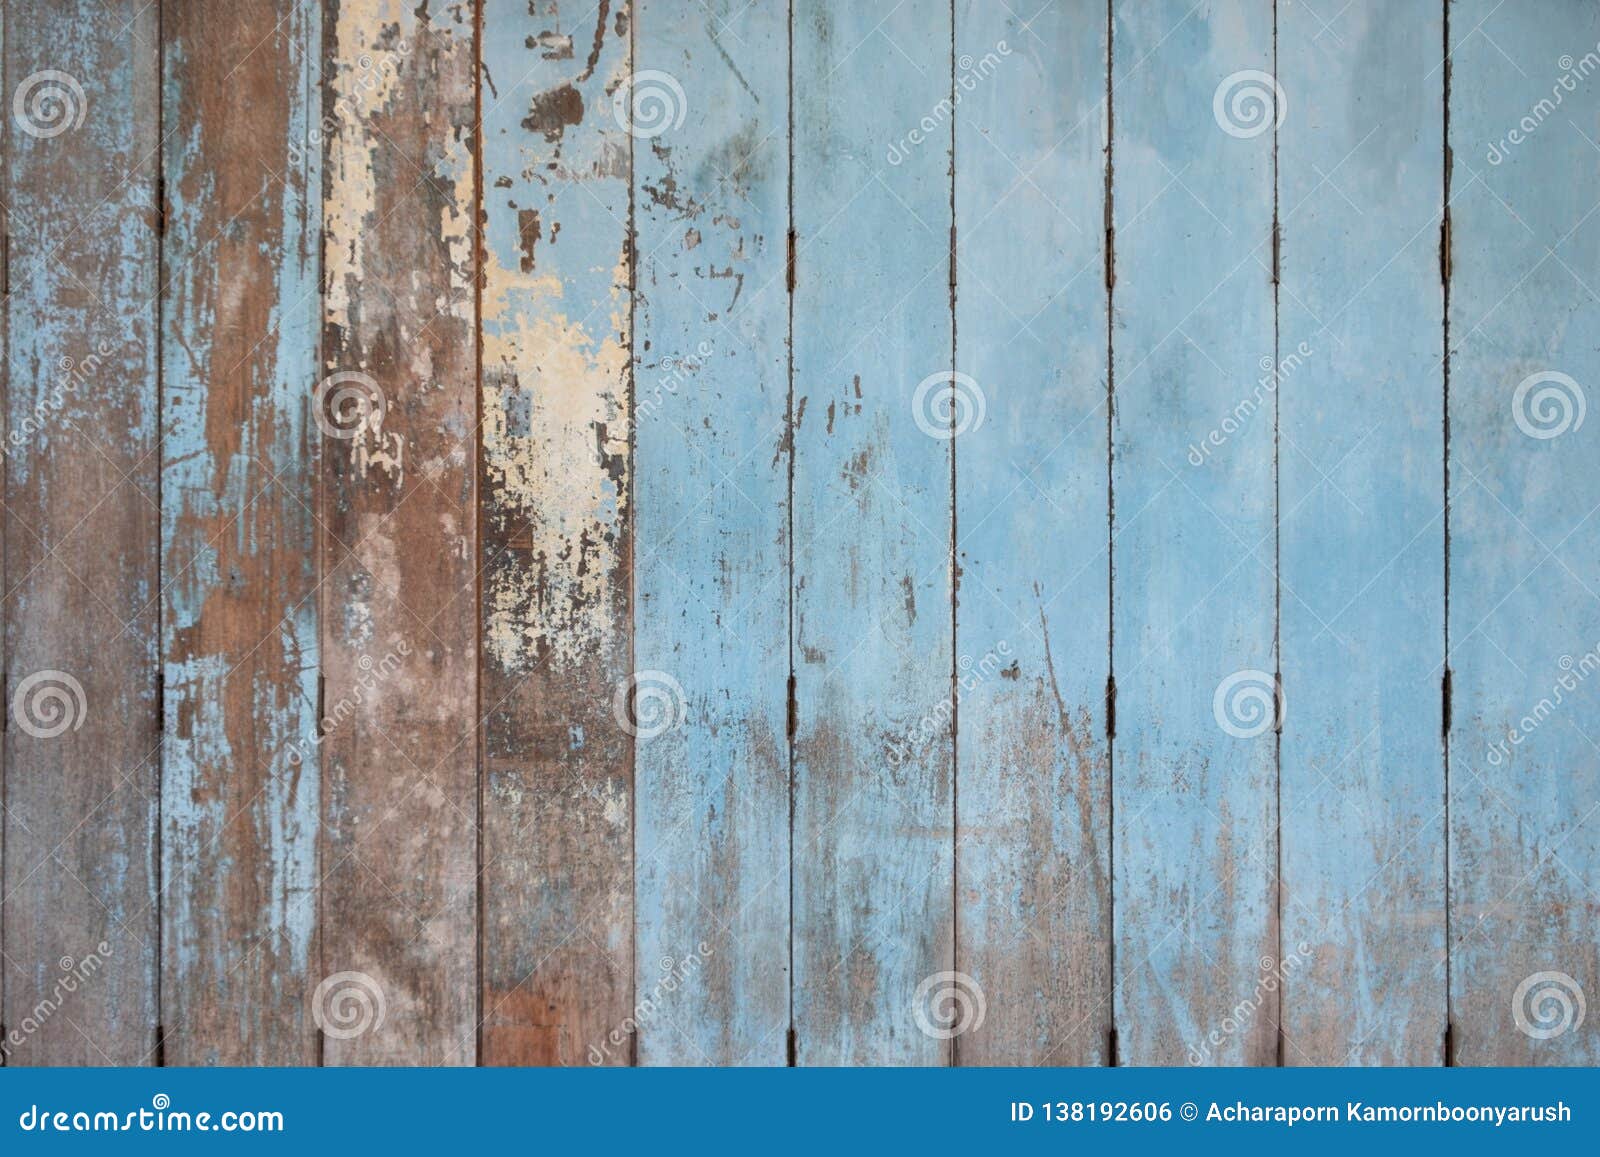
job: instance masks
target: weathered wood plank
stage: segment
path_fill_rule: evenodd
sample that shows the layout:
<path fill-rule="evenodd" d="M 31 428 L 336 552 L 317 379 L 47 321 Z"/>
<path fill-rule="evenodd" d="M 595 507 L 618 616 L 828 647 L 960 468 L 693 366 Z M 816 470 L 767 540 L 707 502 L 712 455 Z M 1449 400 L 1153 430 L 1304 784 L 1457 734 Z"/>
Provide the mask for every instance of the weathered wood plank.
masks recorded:
<path fill-rule="evenodd" d="M 1319 18 L 1303 5 L 1278 7 L 1278 75 L 1291 107 L 1279 132 L 1281 271 L 1276 397 L 1280 416 L 1281 649 L 1288 711 L 1282 734 L 1283 942 L 1274 974 L 1282 981 L 1285 1064 L 1441 1064 L 1445 1025 L 1444 781 L 1440 660 L 1444 646 L 1443 295 L 1439 250 L 1442 213 L 1443 7 L 1372 0 Z"/>
<path fill-rule="evenodd" d="M 1596 1064 L 1600 1059 L 1594 1002 L 1600 983 L 1600 772 L 1591 677 L 1600 665 L 1600 525 L 1594 518 L 1600 494 L 1594 463 L 1600 424 L 1583 418 L 1600 374 L 1594 335 L 1600 324 L 1600 221 L 1595 205 L 1600 163 L 1594 128 L 1600 107 L 1600 8 L 1571 0 L 1528 7 L 1459 0 L 1451 5 L 1450 176 L 1452 252 L 1450 302 L 1450 657 L 1454 694 L 1450 748 L 1450 982 L 1455 1060 L 1463 1064 Z M 1575 1025 L 1580 989 L 1591 1007 L 1581 1031 Z"/>
<path fill-rule="evenodd" d="M 6 1064 L 135 1065 L 154 1059 L 157 1027 L 156 795 L 159 772 L 157 682 L 158 457 L 156 356 L 158 63 L 155 10 L 145 4 L 19 1 L 8 5 L 3 85 L 6 103 L 7 319 L 9 337 L 5 418 L 6 685 L 3 984 Z"/>
<path fill-rule="evenodd" d="M 276 0 L 266 4 L 215 6 L 175 2 L 162 5 L 164 154 L 167 228 L 163 243 L 162 354 L 162 635 L 166 694 L 163 784 L 163 1006 L 168 1064 L 315 1063 L 319 1052 L 310 996 L 315 988 L 319 754 L 315 747 L 318 665 L 314 431 L 309 400 L 320 375 L 318 266 L 322 151 L 313 143 L 320 110 L 322 6 L 314 0 Z"/>
<path fill-rule="evenodd" d="M 326 286 L 326 386 L 318 396 L 329 439 L 324 442 L 323 798 L 322 971 L 359 974 L 324 988 L 324 1064 L 470 1064 L 475 1054 L 455 1047 L 475 1034 L 477 874 L 476 356 L 475 7 L 465 1 L 429 11 L 394 0 L 342 0 L 328 46 L 330 121 L 324 223 Z M 361 1003 L 337 1004 L 346 989 L 381 993 L 386 1016 L 364 1016 Z"/>
<path fill-rule="evenodd" d="M 982 0 L 969 0 L 956 9 L 957 105 L 956 115 L 957 363 L 986 405 L 983 420 L 956 438 L 960 600 L 957 613 L 959 675 L 957 969 L 971 976 L 986 1000 L 984 1021 L 955 1040 L 962 1064 L 1104 1063 L 1111 1019 L 1110 945 L 1109 772 L 1105 706 L 1109 653 L 1105 229 L 1106 5 L 1076 0 L 1018 13 Z"/>
<path fill-rule="evenodd" d="M 943 1063 L 950 1053 L 945 1040 L 919 1027 L 916 1007 L 936 1032 L 927 1002 L 953 967 L 951 442 L 938 406 L 952 369 L 950 128 L 917 145 L 908 136 L 951 95 L 951 17 L 948 5 L 925 0 L 884 9 L 832 0 L 796 8 L 794 24 L 794 223 L 797 253 L 793 310 L 795 424 L 793 625 L 797 707 L 795 751 L 793 994 L 799 1063 Z"/>
<path fill-rule="evenodd" d="M 482 297 L 482 704 L 486 782 L 483 802 L 482 1061 L 489 1064 L 582 1063 L 593 1046 L 606 1063 L 628 1063 L 631 1043 L 608 1044 L 630 1019 L 633 985 L 632 744 L 626 712 L 631 661 L 630 488 L 630 137 L 615 112 L 614 96 L 631 72 L 630 5 L 487 0 L 482 16 L 483 181 L 486 235 Z"/>
<path fill-rule="evenodd" d="M 1198 467 L 1189 464 L 1190 447 L 1224 422 L 1261 374 L 1259 362 L 1273 353 L 1271 242 L 1273 211 L 1272 86 L 1258 77 L 1272 70 L 1272 7 L 1244 0 L 1195 6 L 1181 0 L 1118 2 L 1113 30 L 1114 303 L 1114 672 L 1117 683 L 1114 783 L 1116 1027 L 1123 1064 L 1180 1064 L 1192 1057 L 1222 1065 L 1275 1061 L 1276 998 L 1214 1044 L 1206 1042 L 1261 980 L 1260 959 L 1277 956 L 1274 702 L 1274 432 L 1271 412 L 1259 413 Z M 1233 103 L 1237 85 L 1258 86 L 1255 102 Z"/>
<path fill-rule="evenodd" d="M 636 6 L 633 108 L 638 117 L 634 178 L 639 260 L 636 302 L 635 549 L 637 698 L 657 709 L 637 737 L 638 993 L 652 1008 L 640 1025 L 638 1057 L 643 1064 L 785 1064 L 789 1021 L 788 511 L 789 443 L 787 439 L 788 16 L 786 5 L 714 0 L 704 6 L 645 0 Z"/>

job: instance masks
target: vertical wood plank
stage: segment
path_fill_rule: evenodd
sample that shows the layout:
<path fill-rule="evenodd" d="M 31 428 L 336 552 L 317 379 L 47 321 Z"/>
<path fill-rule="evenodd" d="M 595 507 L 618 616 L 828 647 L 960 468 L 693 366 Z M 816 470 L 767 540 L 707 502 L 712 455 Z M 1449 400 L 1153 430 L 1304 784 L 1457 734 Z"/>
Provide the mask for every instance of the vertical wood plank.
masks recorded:
<path fill-rule="evenodd" d="M 922 0 L 888 10 L 831 0 L 796 7 L 794 22 L 794 223 L 797 251 L 794 298 L 794 647 L 797 706 L 794 802 L 794 1018 L 799 1063 L 943 1063 L 950 1053 L 945 1040 L 920 1028 L 914 1010 L 925 980 L 938 990 L 953 967 L 952 618 L 950 415 L 937 412 L 952 369 L 950 129 L 912 145 L 908 136 L 951 98 L 951 17 L 948 4 Z M 918 392 L 932 374 L 943 387 Z"/>
<path fill-rule="evenodd" d="M 963 1064 L 1104 1063 L 1111 1021 L 1110 947 L 1109 774 L 1105 708 L 1109 653 L 1105 229 L 1106 4 L 1084 0 L 1049 5 L 1036 14 L 972 0 L 957 9 L 956 211 L 958 368 L 970 375 L 985 404 L 984 418 L 956 438 L 960 599 L 957 615 L 960 736 L 958 768 L 958 967 L 985 997 L 985 1018 L 956 1040 Z"/>
<path fill-rule="evenodd" d="M 1279 5 L 1278 68 L 1290 108 L 1279 133 L 1282 217 L 1277 401 L 1280 417 L 1282 663 L 1288 708 L 1282 734 L 1283 929 L 1280 962 L 1268 972 L 1282 981 L 1285 1064 L 1440 1064 L 1445 1030 L 1444 781 L 1440 658 L 1444 639 L 1443 295 L 1439 249 L 1442 208 L 1443 6 L 1378 1 L 1318 15 L 1302 5 Z"/>
<path fill-rule="evenodd" d="M 162 358 L 163 438 L 163 655 L 166 693 L 163 786 L 163 998 L 168 1064 L 316 1063 L 319 1054 L 310 998 L 315 987 L 319 756 L 315 748 L 318 666 L 316 529 L 311 503 L 317 489 L 310 398 L 319 377 L 321 308 L 317 275 L 321 204 L 321 148 L 313 143 L 321 108 L 321 5 L 314 0 L 278 0 L 258 5 L 163 4 L 166 233 L 163 241 Z"/>
<path fill-rule="evenodd" d="M 327 293 L 326 386 L 319 394 L 325 426 L 324 626 L 322 971 L 355 974 L 324 988 L 325 1016 L 336 1016 L 340 991 L 380 992 L 387 1015 L 364 1032 L 359 1018 L 325 1040 L 324 1064 L 425 1064 L 472 1062 L 456 1045 L 475 1034 L 477 833 L 476 366 L 475 7 L 462 2 L 429 11 L 392 0 L 343 0 L 331 24 L 329 98 L 331 106 L 324 236 Z"/>
<path fill-rule="evenodd" d="M 1600 219 L 1597 215 L 1600 8 L 1566 0 L 1530 10 L 1459 0 L 1451 5 L 1450 172 L 1452 253 L 1450 300 L 1450 656 L 1454 693 L 1450 746 L 1451 1004 L 1457 1063 L 1590 1065 L 1600 1062 L 1600 1037 L 1593 1029 L 1600 974 L 1600 771 L 1591 677 L 1600 665 L 1600 484 L 1593 468 L 1600 423 L 1585 417 L 1600 378 L 1594 335 L 1600 323 Z M 1579 1031 L 1575 1023 L 1579 993 L 1587 993 L 1588 1020 Z"/>
<path fill-rule="evenodd" d="M 787 367 L 788 6 L 715 0 L 703 6 L 648 0 L 637 5 L 635 36 L 635 194 L 639 255 L 635 373 L 636 657 L 638 702 L 653 711 L 637 738 L 638 992 L 652 1007 L 640 1028 L 638 1057 L 645 1064 L 784 1064 L 789 1023 L 788 511 Z"/>
<path fill-rule="evenodd" d="M 6 1064 L 136 1065 L 153 1059 L 157 1025 L 156 795 L 158 783 L 157 630 L 158 490 L 156 357 L 158 55 L 156 10 L 138 3 L 24 3 L 8 4 L 3 85 L 6 103 L 7 314 L 8 346 L 5 457 L 6 766 L 3 979 Z"/>
<path fill-rule="evenodd" d="M 1119 1060 L 1129 1064 L 1181 1064 L 1255 990 L 1261 958 L 1277 956 L 1274 731 L 1274 432 L 1271 412 L 1259 413 L 1201 468 L 1189 465 L 1190 446 L 1228 418 L 1274 351 L 1271 240 L 1273 221 L 1272 90 L 1244 110 L 1265 122 L 1266 130 L 1213 111 L 1218 86 L 1261 83 L 1238 72 L 1271 73 L 1273 40 L 1272 6 L 1239 0 L 1198 7 L 1179 0 L 1117 2 L 1113 31 L 1115 272 L 1114 299 L 1114 670 L 1116 678 L 1114 902 Z M 1209 1047 L 1200 1060 L 1224 1064 L 1274 1062 L 1277 1009 L 1270 998 L 1254 1017 Z"/>
<path fill-rule="evenodd" d="M 630 500 L 631 139 L 615 112 L 614 96 L 631 72 L 629 4 L 486 0 L 483 16 L 483 177 L 485 242 L 482 299 L 482 715 L 484 719 L 482 1060 L 488 1064 L 582 1063 L 593 1046 L 607 1063 L 628 1063 L 630 1045 L 604 1047 L 631 1016 L 633 971 L 632 744 L 626 713 L 631 656 Z"/>

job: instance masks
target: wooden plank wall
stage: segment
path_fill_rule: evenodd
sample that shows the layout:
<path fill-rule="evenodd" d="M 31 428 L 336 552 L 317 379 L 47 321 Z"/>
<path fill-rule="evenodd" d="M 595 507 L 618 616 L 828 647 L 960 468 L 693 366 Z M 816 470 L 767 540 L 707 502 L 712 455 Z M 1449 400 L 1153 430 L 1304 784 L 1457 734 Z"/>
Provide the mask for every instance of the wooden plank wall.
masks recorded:
<path fill-rule="evenodd" d="M 1582 1013 L 1600 986 L 1600 739 L 1588 723 L 1600 648 L 1590 392 L 1600 259 L 1600 18 L 1589 3 L 1073 0 L 1038 3 L 667 0 L 273 0 L 225 6 L 8 2 L 0 28 L 4 137 L 4 738 L 0 776 L 0 1062 L 7 1064 L 1595 1064 L 1600 1037 Z"/>

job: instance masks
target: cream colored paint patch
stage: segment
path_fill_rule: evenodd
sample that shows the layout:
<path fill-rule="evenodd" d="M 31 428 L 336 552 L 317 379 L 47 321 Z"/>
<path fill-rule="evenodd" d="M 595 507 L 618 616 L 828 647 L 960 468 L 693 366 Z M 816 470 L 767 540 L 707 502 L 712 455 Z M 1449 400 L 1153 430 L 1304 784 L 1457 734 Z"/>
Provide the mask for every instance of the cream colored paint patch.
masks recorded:
<path fill-rule="evenodd" d="M 351 282 L 360 283 L 365 277 L 365 235 L 376 215 L 376 181 L 373 162 L 380 140 L 369 129 L 370 120 L 386 106 L 395 88 L 401 63 L 394 52 L 374 47 L 382 38 L 385 25 L 411 28 L 414 18 L 400 0 L 346 0 L 340 5 L 337 23 L 337 70 L 333 79 L 335 127 L 329 145 L 328 191 L 324 201 L 325 256 L 327 279 L 325 305 L 327 319 L 346 330 L 350 328 Z"/>
<path fill-rule="evenodd" d="M 610 647 L 620 629 L 609 592 L 621 561 L 614 544 L 623 524 L 627 495 L 608 474 L 601 456 L 625 457 L 628 447 L 628 277 L 624 260 L 613 270 L 611 310 L 573 321 L 558 276 L 510 270 L 489 254 L 485 280 L 483 351 L 486 380 L 483 401 L 483 449 L 490 494 L 528 528 L 512 558 L 527 561 L 523 567 L 505 566 L 489 591 L 485 646 L 506 671 L 527 670 L 543 654 L 558 668 L 577 666 Z M 526 404 L 526 429 L 512 429 L 512 407 Z"/>

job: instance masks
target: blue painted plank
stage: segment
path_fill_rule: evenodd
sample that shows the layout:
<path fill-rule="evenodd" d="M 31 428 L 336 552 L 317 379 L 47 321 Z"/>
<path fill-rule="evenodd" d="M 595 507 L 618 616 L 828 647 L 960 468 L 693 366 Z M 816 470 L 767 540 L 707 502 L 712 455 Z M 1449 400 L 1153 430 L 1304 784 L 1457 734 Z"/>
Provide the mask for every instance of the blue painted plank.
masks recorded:
<path fill-rule="evenodd" d="M 951 373 L 951 138 L 948 126 L 919 145 L 911 136 L 951 95 L 951 16 L 948 4 L 919 0 L 887 9 L 830 0 L 797 8 L 794 24 L 794 222 L 797 252 L 793 313 L 795 421 L 793 630 L 797 704 L 794 803 L 794 1018 L 799 1063 L 943 1063 L 950 1053 L 940 1025 L 918 1002 L 940 991 L 953 965 L 951 444 L 938 422 L 939 377 Z"/>
<path fill-rule="evenodd" d="M 1371 2 L 1319 17 L 1303 5 L 1278 8 L 1278 76 L 1288 95 L 1288 113 L 1279 131 L 1281 268 L 1279 360 L 1259 377 L 1275 387 L 1280 417 L 1281 644 L 1287 709 L 1282 736 L 1283 933 L 1277 975 L 1283 990 L 1285 1064 L 1441 1064 L 1445 1025 L 1444 782 L 1440 661 L 1444 646 L 1443 289 L 1439 251 L 1442 218 L 1443 6 Z"/>
<path fill-rule="evenodd" d="M 483 201 L 481 524 L 483 656 L 481 679 L 484 770 L 481 1060 L 487 1063 L 627 1063 L 631 1049 L 633 996 L 632 747 L 628 710 L 631 657 L 630 240 L 631 142 L 614 99 L 631 72 L 630 5 L 489 0 L 482 9 Z"/>
<path fill-rule="evenodd" d="M 323 477 L 323 744 L 322 961 L 325 974 L 346 976 L 322 989 L 321 1010 L 336 1030 L 324 1038 L 324 1064 L 470 1064 L 475 1040 L 477 873 L 476 341 L 475 8 L 470 2 L 420 9 L 399 0 L 342 0 L 330 30 L 327 76 L 333 108 L 323 211 L 326 299 Z M 385 1016 L 364 1018 L 359 993 L 381 993 Z"/>
<path fill-rule="evenodd" d="M 957 964 L 984 1002 L 955 1023 L 959 1061 L 974 1064 L 1105 1063 L 1111 1027 L 1109 777 L 1106 707 L 1109 634 L 1107 347 L 1104 210 L 1106 151 L 1107 12 L 1104 3 L 1071 0 L 1020 13 L 982 0 L 967 0 L 956 12 L 956 107 L 957 367 L 972 380 L 957 384 L 973 404 L 969 427 L 955 438 L 960 594 L 957 617 L 960 743 L 958 747 Z"/>
<path fill-rule="evenodd" d="M 1215 1030 L 1222 1038 L 1198 1059 L 1223 1064 L 1274 1062 L 1277 1010 L 1274 996 L 1242 1023 L 1232 1013 L 1261 980 L 1260 960 L 1277 956 L 1274 703 L 1274 433 L 1270 412 L 1244 423 L 1203 467 L 1190 466 L 1191 447 L 1223 424 L 1273 353 L 1273 151 L 1271 86 L 1235 103 L 1234 85 L 1257 85 L 1272 66 L 1272 6 L 1239 0 L 1200 6 L 1172 0 L 1117 3 L 1113 26 L 1114 308 L 1114 672 L 1118 687 L 1114 763 L 1114 907 L 1119 1060 L 1131 1064 L 1183 1064 Z"/>
<path fill-rule="evenodd" d="M 168 218 L 162 253 L 162 656 L 164 665 L 162 995 L 167 1064 L 316 1064 L 317 1029 L 310 998 L 320 979 L 317 955 L 317 857 L 320 789 L 317 726 L 318 639 L 314 437 L 309 400 L 320 375 L 321 310 L 317 273 L 321 208 L 321 150 L 312 144 L 321 112 L 322 8 L 315 0 L 277 0 L 269 4 L 216 7 L 174 3 L 163 5 L 163 162 Z"/>
<path fill-rule="evenodd" d="M 637 5 L 635 31 L 635 193 L 638 259 L 635 344 L 636 690 L 662 711 L 636 738 L 638 993 L 653 1009 L 639 1028 L 641 1064 L 785 1064 L 789 1021 L 789 776 L 787 743 L 788 615 L 787 406 L 788 18 L 785 6 L 714 0 L 703 7 L 648 0 Z"/>
<path fill-rule="evenodd" d="M 1584 415 L 1600 375 L 1594 335 L 1600 324 L 1600 222 L 1595 206 L 1600 157 L 1595 128 L 1600 105 L 1600 8 L 1570 0 L 1528 8 L 1460 0 L 1449 11 L 1451 41 L 1450 540 L 1449 637 L 1454 699 L 1450 754 L 1450 996 L 1457 1062 L 1464 1064 L 1596 1064 L 1600 1058 L 1593 1008 L 1580 1026 L 1579 1013 L 1600 989 L 1600 772 L 1591 677 L 1600 665 L 1600 526 L 1593 518 L 1600 496 L 1594 465 L 1599 424 Z"/>
<path fill-rule="evenodd" d="M 134 1065 L 153 1060 L 158 1019 L 155 832 L 158 773 L 156 349 L 157 12 L 141 3 L 9 3 L 2 85 L 6 103 L 7 358 L 5 496 L 7 730 L 5 735 L 3 1000 L 0 1017 L 10 1031 L 0 1050 L 6 1064 Z"/>

